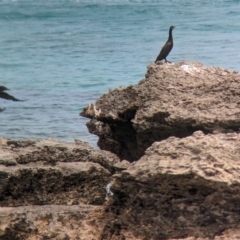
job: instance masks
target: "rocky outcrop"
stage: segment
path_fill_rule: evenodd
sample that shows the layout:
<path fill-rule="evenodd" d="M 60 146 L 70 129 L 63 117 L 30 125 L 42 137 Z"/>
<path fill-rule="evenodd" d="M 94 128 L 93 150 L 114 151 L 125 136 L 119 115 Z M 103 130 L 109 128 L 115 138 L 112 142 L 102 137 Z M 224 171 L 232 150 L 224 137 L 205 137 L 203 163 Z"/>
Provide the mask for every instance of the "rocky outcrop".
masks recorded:
<path fill-rule="evenodd" d="M 240 208 L 240 180 L 239 176 L 240 168 L 240 134 L 233 133 L 225 134 L 204 135 L 202 131 L 197 131 L 192 136 L 181 139 L 175 137 L 171 137 L 166 140 L 154 143 L 140 160 L 130 165 L 126 170 L 119 174 L 115 174 L 111 189 L 114 194 L 106 209 L 105 218 L 109 218 L 103 231 L 103 239 L 146 239 L 150 240 L 171 239 L 238 239 L 240 226 L 239 216 Z"/>
<path fill-rule="evenodd" d="M 148 240 L 179 239 L 193 240 L 208 239 L 238 239 L 240 231 L 239 211 L 240 193 L 240 136 L 239 132 L 240 124 L 239 106 L 240 86 L 240 76 L 234 71 L 205 66 L 199 63 L 182 62 L 174 64 L 151 64 L 144 79 L 134 86 L 112 90 L 84 109 L 80 114 L 91 119 L 87 125 L 90 132 L 99 136 L 98 144 L 100 148 L 116 153 L 120 158 L 130 160 L 131 164 L 116 163 L 120 170 L 112 178 L 111 187 L 112 195 L 106 205 L 102 217 L 104 223 L 101 233 L 101 239 L 107 240 L 130 239 Z"/>
<path fill-rule="evenodd" d="M 70 206 L 64 205 L 45 205 L 41 206 L 26 206 L 10 208 L 8 207 L 0 207 L 0 240 L 33 240 L 37 239 L 72 240 L 78 239 L 85 240 L 90 240 L 88 239 L 97 240 L 98 238 L 97 225 L 96 220 L 98 216 L 100 208 L 99 206 L 87 205 L 74 205 Z"/>
<path fill-rule="evenodd" d="M 120 160 L 114 155 L 108 152 L 96 151 L 91 146 L 78 140 L 78 144 L 59 142 L 52 140 L 46 140 L 44 141 L 6 141 L 6 145 L 2 145 L 0 156 L 1 165 L 0 166 L 0 176 L 1 180 L 0 193 L 0 204 L 3 206 L 18 206 L 32 204 L 38 205 L 47 204 L 66 204 L 70 205 L 79 203 L 100 205 L 104 203 L 106 192 L 104 187 L 108 182 L 114 170 L 112 165 Z"/>
<path fill-rule="evenodd" d="M 151 146 L 154 142 L 164 140 L 171 136 L 181 137 L 180 138 L 189 136 L 195 131 L 200 130 L 206 133 L 212 133 L 216 131 L 222 132 L 231 130 L 238 131 L 240 124 L 240 114 L 239 110 L 240 104 L 239 98 L 240 92 L 240 77 L 235 71 L 205 66 L 199 63 L 182 62 L 174 64 L 165 64 L 161 65 L 153 64 L 149 65 L 146 77 L 136 85 L 123 88 L 118 88 L 104 95 L 93 104 L 91 104 L 82 111 L 81 115 L 92 119 L 87 125 L 90 132 L 99 136 L 98 144 L 101 149 L 108 150 L 116 154 L 122 159 L 126 159 L 132 161 L 137 160 L 142 157 L 146 149 Z"/>
<path fill-rule="evenodd" d="M 160 142 L 156 142 L 150 147 L 139 161 L 131 163 L 125 161 L 119 162 L 118 158 L 113 154 L 95 150 L 87 144 L 80 141 L 78 144 L 58 142 L 52 140 L 36 141 L 12 141 L 1 139 L 0 158 L 2 163 L 0 168 L 1 178 L 0 239 L 5 240 L 23 240 L 48 239 L 63 240 L 67 239 L 98 240 L 162 240 L 166 239 L 171 240 L 223 240 L 228 239 L 235 240 L 239 239 L 240 230 L 239 221 L 240 182 L 239 178 L 240 164 L 240 133 L 222 133 L 205 135 L 202 131 L 196 131 L 192 136 L 184 138 L 171 137 Z M 43 168 L 51 173 L 58 170 L 58 179 L 48 174 L 43 174 L 41 178 L 34 174 Z M 19 178 L 22 169 L 28 168 L 28 173 L 12 183 L 12 177 Z M 111 178 L 110 189 L 111 193 L 107 197 L 105 187 Z M 95 171 L 89 171 L 88 166 L 92 162 Z M 87 166 L 79 168 L 78 162 Z M 64 168 L 60 167 L 62 163 L 66 164 Z M 70 188 L 60 188 L 66 185 Z M 82 173 L 86 178 L 81 178 Z M 45 152 L 50 150 L 49 155 Z M 75 168 L 71 165 L 76 163 Z"/>
<path fill-rule="evenodd" d="M 49 139 L 41 141 L 36 140 L 16 141 L 0 138 L 0 178 L 1 182 L 0 189 L 0 239 L 15 239 L 19 240 L 46 239 L 89 239 L 92 235 L 92 239 L 97 239 L 97 233 L 93 230 L 99 211 L 106 200 L 106 186 L 109 182 L 111 177 L 115 172 L 114 164 L 119 163 L 119 158 L 115 155 L 107 151 L 96 150 L 88 144 L 79 140 L 74 143 L 59 142 Z"/>
<path fill-rule="evenodd" d="M 85 108 L 81 115 L 91 118 L 88 127 L 91 132 L 99 136 L 99 147 L 105 150 L 96 150 L 87 143 L 77 140 L 73 143 L 58 142 L 50 139 L 42 141 L 14 141 L 0 138 L 0 240 L 30 240 L 44 239 L 65 240 L 69 239 L 94 240 L 210 240 L 239 239 L 240 233 L 240 204 L 240 135 L 239 131 L 240 123 L 239 111 L 240 77 L 237 73 L 217 68 L 206 67 L 199 63 L 182 62 L 175 64 L 150 64 L 145 78 L 137 85 L 113 90 Z"/>

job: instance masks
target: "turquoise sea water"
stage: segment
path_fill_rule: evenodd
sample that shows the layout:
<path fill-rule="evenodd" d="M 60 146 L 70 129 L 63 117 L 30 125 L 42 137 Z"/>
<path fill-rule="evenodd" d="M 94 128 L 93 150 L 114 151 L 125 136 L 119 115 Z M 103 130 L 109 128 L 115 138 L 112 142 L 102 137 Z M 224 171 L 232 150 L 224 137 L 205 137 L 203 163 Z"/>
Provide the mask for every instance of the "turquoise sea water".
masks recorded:
<path fill-rule="evenodd" d="M 158 1 L 154 0 L 97 0 L 93 1 L 69 0 L 34 1 L 30 0 L 0 0 L 0 71 L 1 75 L 0 84 L 12 89 L 9 93 L 20 99 L 25 99 L 25 102 L 13 102 L 0 99 L 0 107 L 6 107 L 5 111 L 0 114 L 0 136 L 16 139 L 33 138 L 45 138 L 49 137 L 69 141 L 78 138 L 96 145 L 97 138 L 93 135 L 89 134 L 85 124 L 88 120 L 79 116 L 79 112 L 90 103 L 109 90 L 119 86 L 125 86 L 136 83 L 144 77 L 147 65 L 154 61 L 164 43 L 167 41 L 169 25 L 177 26 L 173 31 L 174 47 L 167 60 L 175 62 L 183 60 L 199 61 L 207 65 L 218 66 L 225 68 L 240 70 L 240 1 L 226 0 L 211 1 L 169 0 Z"/>

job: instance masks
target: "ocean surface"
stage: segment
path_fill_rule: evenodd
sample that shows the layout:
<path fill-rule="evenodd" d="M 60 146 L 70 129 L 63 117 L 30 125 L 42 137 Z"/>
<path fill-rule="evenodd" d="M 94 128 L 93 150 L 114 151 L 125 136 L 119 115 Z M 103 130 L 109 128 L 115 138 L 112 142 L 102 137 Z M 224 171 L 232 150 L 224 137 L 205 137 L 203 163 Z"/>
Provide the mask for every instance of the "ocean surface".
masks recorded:
<path fill-rule="evenodd" d="M 29 0 L 0 0 L 0 84 L 12 89 L 9 93 L 25 102 L 14 102 L 0 99 L 0 107 L 6 107 L 5 111 L 0 114 L 0 136 L 14 139 L 53 138 L 72 142 L 76 138 L 84 140 L 96 146 L 97 137 L 88 133 L 85 123 L 89 120 L 79 116 L 79 112 L 91 102 L 93 102 L 103 94 L 114 88 L 138 83 L 144 77 L 147 65 L 154 61 L 161 48 L 168 38 L 168 30 L 170 25 L 176 25 L 173 31 L 174 43 L 173 49 L 168 57 L 168 61 L 177 62 L 183 60 L 198 61 L 208 65 L 231 69 L 240 71 L 240 0 L 198 0 L 194 1 L 186 0 L 86 0 L 43 0 L 39 1 Z"/>

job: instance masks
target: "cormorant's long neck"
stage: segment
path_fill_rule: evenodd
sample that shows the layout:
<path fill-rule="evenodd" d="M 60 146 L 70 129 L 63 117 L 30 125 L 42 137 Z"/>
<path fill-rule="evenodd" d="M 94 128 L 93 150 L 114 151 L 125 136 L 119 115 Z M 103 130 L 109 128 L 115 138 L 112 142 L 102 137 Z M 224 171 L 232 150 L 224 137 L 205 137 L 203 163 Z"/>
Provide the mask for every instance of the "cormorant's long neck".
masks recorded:
<path fill-rule="evenodd" d="M 173 41 L 172 33 L 172 29 L 169 29 L 169 36 L 168 41 Z"/>

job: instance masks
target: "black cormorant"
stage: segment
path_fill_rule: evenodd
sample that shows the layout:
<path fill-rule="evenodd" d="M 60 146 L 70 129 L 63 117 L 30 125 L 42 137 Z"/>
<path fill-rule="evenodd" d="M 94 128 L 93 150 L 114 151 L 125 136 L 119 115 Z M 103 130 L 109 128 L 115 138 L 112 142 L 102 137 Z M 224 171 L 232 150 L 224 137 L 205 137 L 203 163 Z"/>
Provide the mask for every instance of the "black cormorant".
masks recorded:
<path fill-rule="evenodd" d="M 165 59 L 165 62 L 168 62 L 166 58 L 172 49 L 173 47 L 173 42 L 172 31 L 175 27 L 174 26 L 170 26 L 169 31 L 169 37 L 167 41 L 161 50 L 158 56 L 155 61 L 155 63 L 164 59 Z"/>
<path fill-rule="evenodd" d="M 9 90 L 9 89 L 3 86 L 0 86 L 0 98 L 1 98 L 14 101 L 23 101 L 21 100 L 20 100 L 12 96 L 5 92 L 5 91 Z"/>

